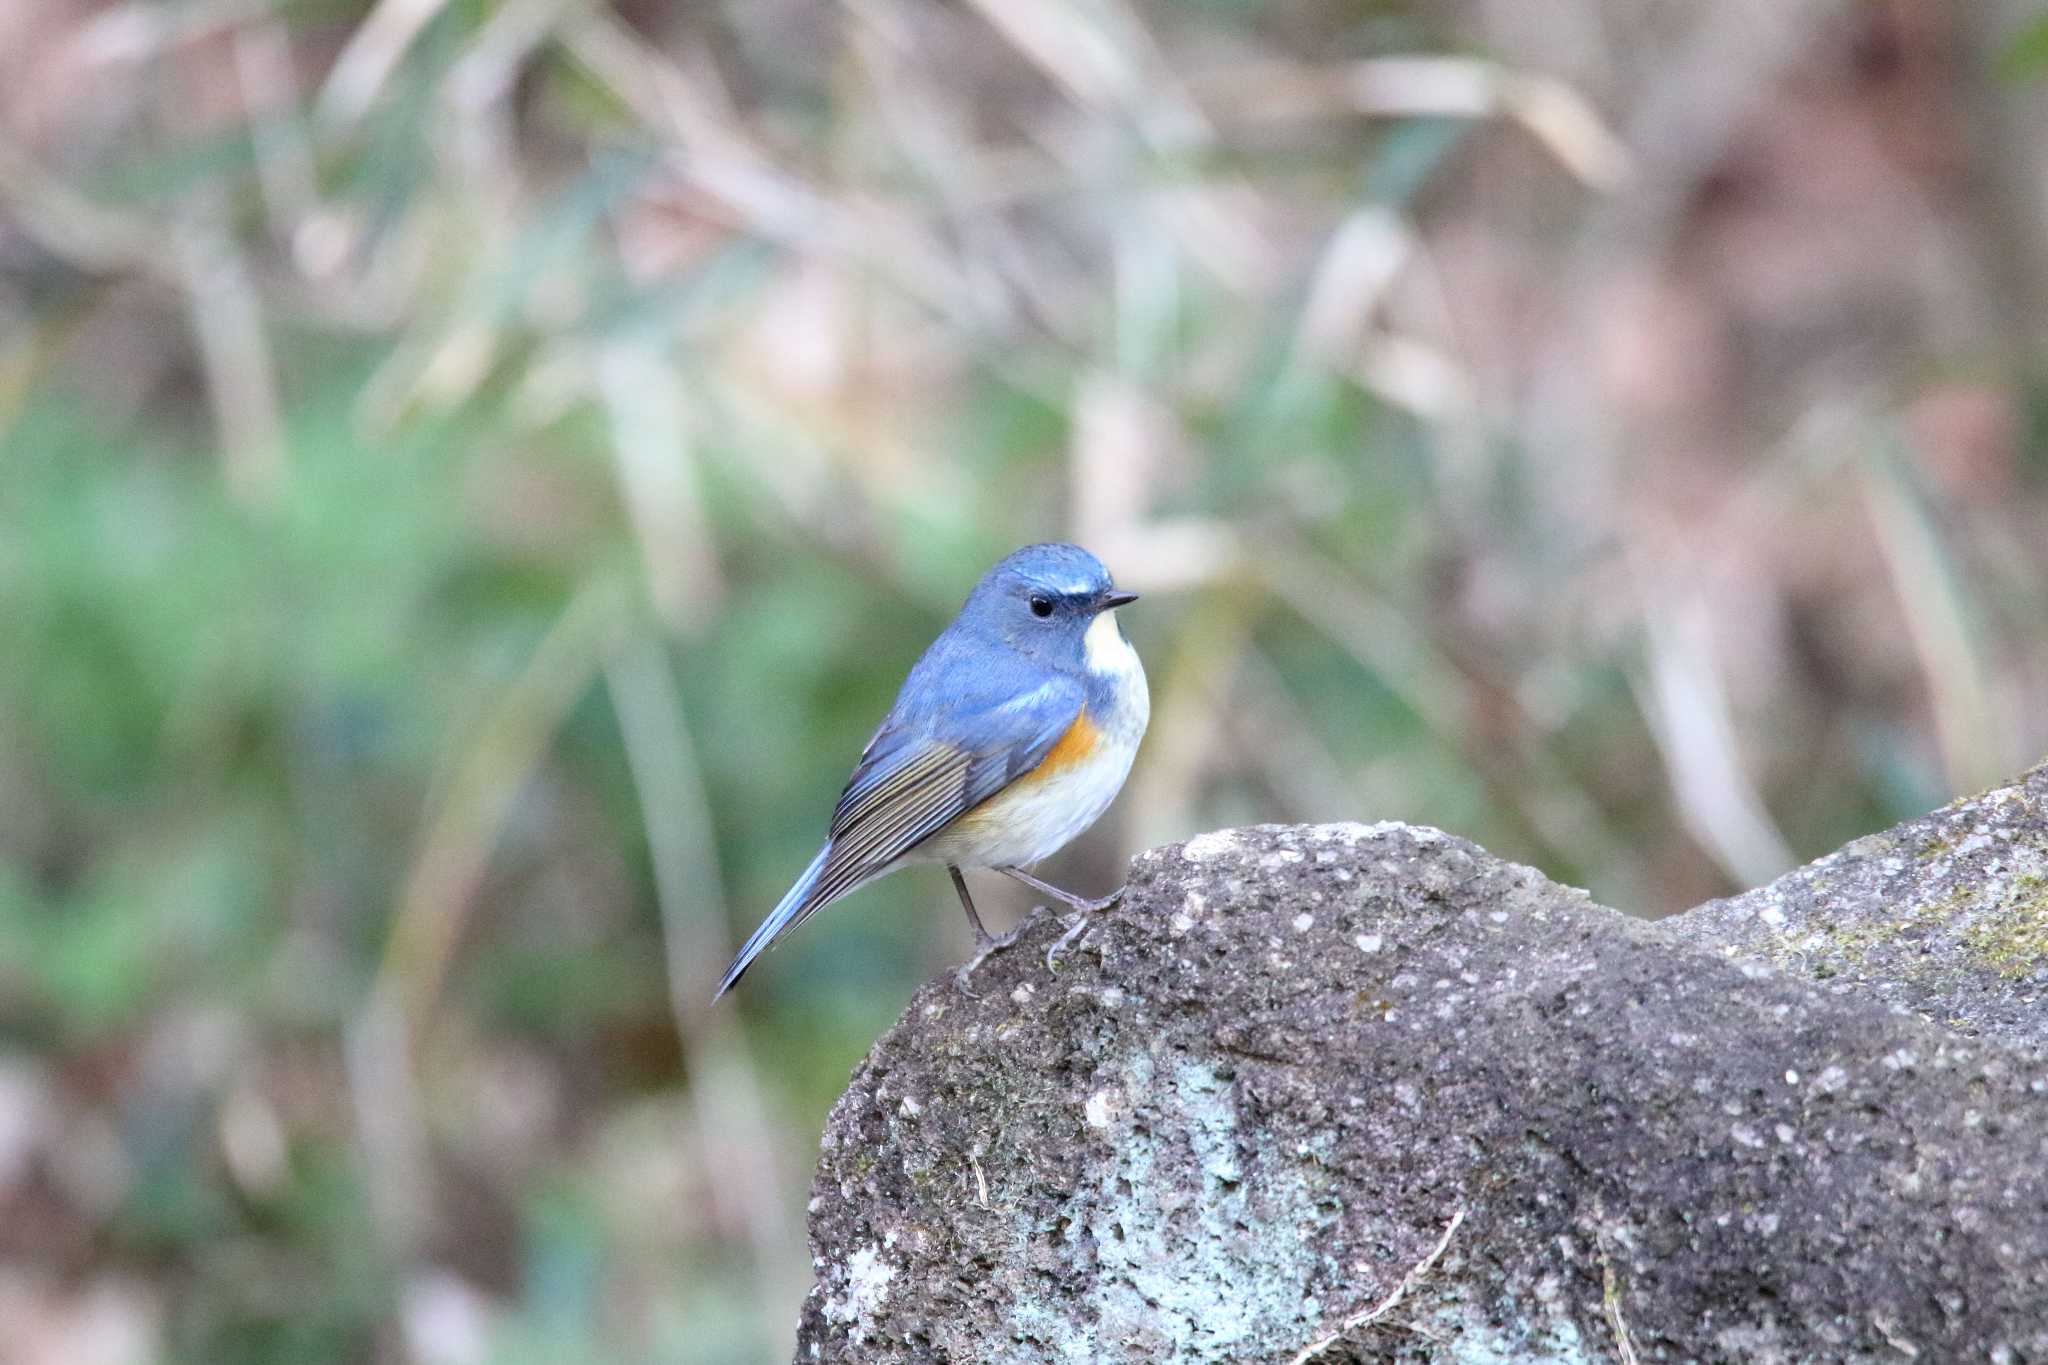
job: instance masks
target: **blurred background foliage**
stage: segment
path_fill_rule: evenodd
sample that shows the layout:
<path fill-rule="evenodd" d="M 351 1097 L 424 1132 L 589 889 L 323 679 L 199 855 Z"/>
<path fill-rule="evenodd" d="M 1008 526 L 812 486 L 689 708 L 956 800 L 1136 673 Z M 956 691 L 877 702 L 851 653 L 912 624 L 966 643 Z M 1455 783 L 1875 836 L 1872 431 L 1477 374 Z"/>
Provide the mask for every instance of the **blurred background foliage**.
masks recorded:
<path fill-rule="evenodd" d="M 756 1361 L 785 1355 L 808 1272 L 801 1221 L 815 1134 L 850 1068 L 920 980 L 968 948 L 943 877 L 894 878 L 807 927 L 715 1012 L 706 1001 L 730 950 L 809 858 L 839 783 L 908 665 L 989 561 L 1031 539 L 1080 539 L 1146 598 L 1125 617 L 1151 671 L 1156 719 L 1126 799 L 1052 874 L 1097 891 L 1135 849 L 1234 821 L 1397 818 L 1435 823 L 1646 914 L 1682 909 L 2020 768 L 2048 751 L 2048 103 L 2048 21 L 2030 4 L 1278 0 L 802 0 L 666 5 L 647 0 L 27 0 L 0 11 L 0 1362 L 102 1365 L 141 1361 Z"/>

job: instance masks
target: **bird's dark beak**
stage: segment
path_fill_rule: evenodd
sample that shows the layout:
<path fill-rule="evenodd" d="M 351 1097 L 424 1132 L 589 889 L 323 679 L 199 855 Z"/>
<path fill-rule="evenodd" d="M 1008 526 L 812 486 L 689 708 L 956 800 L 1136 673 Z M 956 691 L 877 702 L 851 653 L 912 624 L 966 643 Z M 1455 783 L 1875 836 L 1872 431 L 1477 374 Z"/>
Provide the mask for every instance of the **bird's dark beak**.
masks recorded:
<path fill-rule="evenodd" d="M 1111 609 L 1123 606 L 1138 600 L 1139 594 L 1132 592 L 1117 590 L 1113 590 L 1104 594 L 1099 600 L 1098 609 Z"/>

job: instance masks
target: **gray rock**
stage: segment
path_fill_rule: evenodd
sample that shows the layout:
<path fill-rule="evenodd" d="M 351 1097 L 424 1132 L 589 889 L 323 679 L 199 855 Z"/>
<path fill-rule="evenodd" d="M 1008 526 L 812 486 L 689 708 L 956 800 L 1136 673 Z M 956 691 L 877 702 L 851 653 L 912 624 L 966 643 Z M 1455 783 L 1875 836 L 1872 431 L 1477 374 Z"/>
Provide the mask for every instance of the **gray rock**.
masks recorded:
<path fill-rule="evenodd" d="M 977 972 L 972 999 L 946 978 L 927 985 L 863 1064 L 829 1120 L 811 1210 L 817 1282 L 800 1323 L 797 1362 L 1135 1362 L 1340 1361 L 2048 1361 L 2048 1063 L 1753 963 L 1703 952 L 1440 832 L 1394 824 L 1222 831 L 1139 857 L 1127 897 L 1048 973 L 1042 952 L 1061 927 L 1048 918 Z"/>
<path fill-rule="evenodd" d="M 2040 1050 L 2048 1047 L 2048 764 L 2019 780 L 1861 840 L 1754 891 L 1704 905 L 1663 923 L 1676 940 L 1738 956 L 1764 958 L 1831 991 L 1894 1004 L 1961 1032 Z"/>

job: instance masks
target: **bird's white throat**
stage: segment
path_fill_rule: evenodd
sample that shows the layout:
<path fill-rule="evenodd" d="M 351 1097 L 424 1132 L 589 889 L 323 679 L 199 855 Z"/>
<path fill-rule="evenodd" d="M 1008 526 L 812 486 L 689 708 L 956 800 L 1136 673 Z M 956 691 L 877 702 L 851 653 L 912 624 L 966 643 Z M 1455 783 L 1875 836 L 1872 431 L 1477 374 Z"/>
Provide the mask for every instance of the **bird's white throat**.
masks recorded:
<path fill-rule="evenodd" d="M 1096 615 L 1084 637 L 1084 658 L 1087 669 L 1092 673 L 1113 678 L 1124 677 L 1141 670 L 1141 665 L 1133 648 L 1125 638 L 1114 617 L 1114 610 L 1103 610 Z"/>

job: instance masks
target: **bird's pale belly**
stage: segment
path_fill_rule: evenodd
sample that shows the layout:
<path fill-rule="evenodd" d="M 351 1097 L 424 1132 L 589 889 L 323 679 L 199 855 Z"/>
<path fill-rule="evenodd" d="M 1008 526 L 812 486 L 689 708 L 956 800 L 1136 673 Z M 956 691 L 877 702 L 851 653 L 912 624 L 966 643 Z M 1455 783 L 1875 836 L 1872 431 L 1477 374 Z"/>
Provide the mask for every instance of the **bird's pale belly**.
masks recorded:
<path fill-rule="evenodd" d="M 1030 866 L 1064 847 L 1097 820 L 1122 788 L 1138 746 L 1136 737 L 1117 739 L 1101 733 L 1089 754 L 1045 776 L 1028 775 L 955 820 L 918 850 L 929 858 L 968 867 Z"/>

